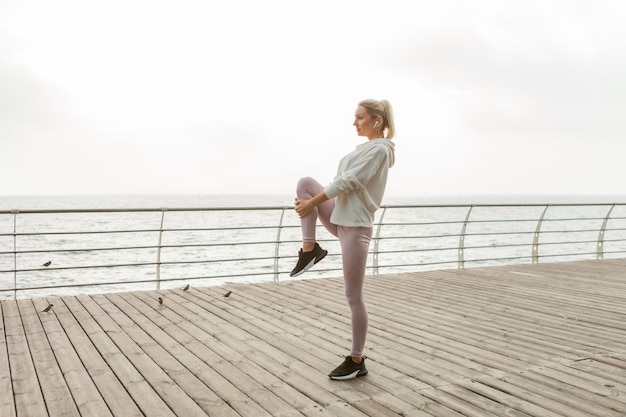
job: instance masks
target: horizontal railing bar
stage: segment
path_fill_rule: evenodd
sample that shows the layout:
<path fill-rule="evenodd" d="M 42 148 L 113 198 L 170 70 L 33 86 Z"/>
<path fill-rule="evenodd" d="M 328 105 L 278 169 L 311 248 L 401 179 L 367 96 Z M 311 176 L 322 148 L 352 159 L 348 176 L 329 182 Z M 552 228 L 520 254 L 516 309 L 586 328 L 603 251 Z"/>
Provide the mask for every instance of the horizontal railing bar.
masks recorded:
<path fill-rule="evenodd" d="M 442 234 L 440 235 L 416 235 L 394 236 L 382 236 L 378 239 L 383 240 L 390 240 L 425 239 L 453 238 L 458 238 L 461 234 Z M 479 233 L 465 233 L 464 237 L 474 236 L 472 237 L 491 236 L 516 235 L 520 235 L 535 234 L 531 231 L 519 231 L 517 232 L 501 232 Z"/>
<path fill-rule="evenodd" d="M 442 234 L 438 235 L 415 235 L 393 236 L 380 236 L 378 240 L 388 240 L 427 239 L 452 238 L 458 238 L 461 234 Z M 498 232 L 476 233 L 465 233 L 465 237 L 497 236 L 516 235 L 533 235 L 535 231 L 514 231 L 512 232 Z M 584 229 L 580 230 L 545 230 L 541 232 L 542 234 L 575 233 L 596 233 L 600 231 L 600 229 Z M 610 229 L 610 231 L 622 231 L 626 229 Z"/>
<path fill-rule="evenodd" d="M 528 218 L 530 219 L 492 219 L 472 220 L 468 223 L 504 223 L 527 222 L 531 222 L 536 223 L 537 219 Z M 544 218 L 542 222 L 550 222 L 573 221 L 592 221 L 603 220 L 603 217 L 577 217 L 573 218 Z"/>
<path fill-rule="evenodd" d="M 537 218 L 530 218 L 528 219 L 495 219 L 473 220 L 469 220 L 467 224 L 482 224 L 505 223 L 537 223 Z M 463 224 L 465 221 L 459 220 L 460 221 L 438 222 L 423 222 L 391 223 L 386 222 L 381 225 L 388 226 L 410 226 L 433 225 Z M 554 219 L 544 219 L 543 222 L 562 221 L 582 221 L 603 220 L 603 218 L 556 218 Z"/>
<path fill-rule="evenodd" d="M 456 234 L 427 235 L 415 235 L 393 236 L 382 236 L 378 239 L 383 240 L 391 240 L 424 239 L 456 238 L 462 235 L 454 233 Z M 534 232 L 528 231 L 520 231 L 518 232 L 503 232 L 481 233 L 465 233 L 465 237 L 472 236 L 476 236 L 474 237 L 483 236 L 513 235 L 534 234 Z"/>
<path fill-rule="evenodd" d="M 157 233 L 162 231 L 159 229 L 134 229 L 130 230 L 115 230 L 73 231 L 39 232 L 5 233 L 0 233 L 0 237 L 41 236 L 66 235 L 114 234 L 133 233 Z M 247 226 L 245 227 L 232 227 L 198 228 L 163 229 L 162 232 L 195 232 L 218 231 L 255 230 L 270 230 L 277 229 L 279 226 Z M 418 223 L 376 223 L 373 225 L 392 226 L 410 226 L 429 225 L 452 224 L 463 224 L 462 220 L 457 222 L 440 222 Z M 528 220 L 510 220 L 468 221 L 468 224 L 477 223 L 512 223 L 524 221 L 536 223 L 537 219 L 530 219 Z M 602 218 L 572 218 L 570 219 L 543 219 L 544 223 L 555 221 L 571 221 L 602 220 Z M 600 229 L 583 229 L 575 231 L 565 230 L 548 230 L 542 231 L 542 233 L 577 232 L 598 232 Z M 533 233 L 535 232 L 520 231 L 518 232 L 504 232 L 499 234 Z M 497 233 L 486 233 L 476 234 L 466 233 L 466 236 L 495 234 Z M 281 228 L 298 228 L 298 225 L 285 225 Z M 613 231 L 624 231 L 626 228 L 612 228 Z M 612 218 L 613 221 L 618 218 Z"/>
<path fill-rule="evenodd" d="M 626 250 L 622 250 L 624 251 L 606 251 L 602 252 L 606 255 L 607 254 L 626 254 Z"/>
<path fill-rule="evenodd" d="M 414 222 L 398 223 L 394 222 L 374 223 L 374 226 L 419 226 L 442 225 L 454 225 L 461 224 L 465 223 L 461 220 L 459 221 L 450 221 L 428 222 Z"/>
<path fill-rule="evenodd" d="M 501 218 L 499 219 L 481 219 L 469 220 L 468 223 L 513 223 L 526 222 L 537 223 L 537 218 L 518 219 L 511 219 Z M 409 225 L 413 226 L 420 225 L 449 224 L 461 224 L 465 222 L 461 220 L 455 221 L 425 222 L 408 222 L 404 223 L 388 222 L 382 223 L 382 225 L 399 226 Z M 572 217 L 568 218 L 544 218 L 543 222 L 570 221 L 603 220 L 603 217 Z M 611 220 L 626 220 L 626 217 L 613 217 L 612 215 Z M 380 223 L 376 223 L 374 224 L 379 225 Z"/>
<path fill-rule="evenodd" d="M 81 249 L 78 248 L 66 249 L 34 250 L 27 250 L 4 252 L 0 252 L 0 255 L 26 254 L 37 253 L 63 253 L 67 252 L 71 253 L 76 252 L 94 252 L 101 251 L 124 250 L 158 249 L 160 247 L 156 245 L 151 245 L 149 246 L 119 247 L 89 248 Z M 275 244 L 275 241 L 262 241 L 260 242 L 230 242 L 218 243 L 196 244 L 174 245 L 161 245 L 160 248 L 186 248 L 209 247 L 221 246 L 260 245 Z"/>
<path fill-rule="evenodd" d="M 70 235 L 79 235 L 112 234 L 135 233 L 155 233 L 159 232 L 159 229 L 139 229 L 135 230 L 99 230 L 79 232 L 69 231 L 45 232 L 23 232 L 12 234 L 14 233 L 6 233 L 0 234 L 0 237 L 11 237 L 15 236 L 19 237 L 38 236 Z"/>
<path fill-rule="evenodd" d="M 74 209 L 41 209 L 35 210 L 31 209 L 25 210 L 16 209 L 6 210 L 0 210 L 0 214 L 65 214 L 69 213 L 74 214 L 104 213 L 145 212 L 189 212 L 212 211 L 265 211 L 288 210 L 294 209 L 293 205 L 289 206 L 258 206 L 218 207 L 178 207 L 156 208 L 126 208 Z M 505 207 L 598 207 L 615 205 L 620 206 L 625 204 L 619 203 L 557 203 L 553 204 L 531 203 L 518 204 L 514 203 L 502 203 L 492 204 L 487 203 L 483 204 L 428 204 L 424 205 L 400 204 L 381 205 L 381 208 L 394 209 L 437 208 L 466 208 L 471 207 L 478 208 L 483 207 L 488 208 Z"/>
<path fill-rule="evenodd" d="M 430 239 L 453 238 L 457 238 L 461 235 L 454 233 L 456 234 L 451 234 L 429 235 L 415 235 L 393 236 L 380 236 L 379 239 L 380 241 L 401 240 L 408 240 L 417 239 L 421 240 L 426 239 Z"/>
<path fill-rule="evenodd" d="M 379 269 L 388 268 L 411 267 L 418 266 L 429 266 L 438 265 L 453 264 L 457 264 L 457 260 L 452 260 L 450 261 L 439 261 L 435 262 L 419 263 L 409 263 L 397 264 L 383 265 L 379 265 Z"/>
<path fill-rule="evenodd" d="M 593 252 L 580 252 L 576 253 L 560 254 L 551 254 L 543 255 L 539 256 L 540 259 L 544 259 L 560 257 L 568 257 L 587 256 L 594 255 L 594 257 L 596 253 L 595 251 Z"/>
<path fill-rule="evenodd" d="M 376 226 L 380 225 L 387 226 L 419 226 L 463 224 L 464 220 L 459 220 L 457 221 L 424 222 L 413 222 L 399 223 L 393 222 L 375 223 Z M 473 220 L 469 220 L 467 224 L 477 224 L 500 223 L 537 223 L 537 218 L 529 218 L 527 219 L 495 219 Z M 546 223 L 560 221 L 593 221 L 604 220 L 600 217 L 585 217 L 581 218 L 551 218 L 542 220 Z M 626 218 L 612 217 L 611 220 L 624 220 Z"/>
<path fill-rule="evenodd" d="M 383 255 L 386 254 L 411 253 L 416 252 L 424 253 L 426 252 L 447 251 L 457 251 L 459 247 L 441 247 L 439 248 L 416 248 L 410 249 L 388 250 L 384 251 L 372 252 L 370 253 L 375 253 Z M 511 244 L 509 245 L 498 245 L 497 248 L 529 247 L 533 244 Z M 467 251 L 471 249 L 494 249 L 494 247 L 490 245 L 483 246 L 465 246 L 463 250 Z M 452 262 L 457 262 L 456 260 Z"/>
<path fill-rule="evenodd" d="M 274 257 L 269 256 L 267 257 L 246 258 L 228 259 L 185 261 L 167 261 L 157 262 L 137 263 L 121 264 L 99 265 L 86 265 L 66 267 L 56 267 L 28 269 L 6 270 L 0 270 L 0 273 L 27 272 L 54 271 L 88 269 L 101 269 L 125 267 L 135 267 L 163 265 L 194 264 L 200 264 L 204 263 L 208 264 L 217 263 L 238 262 L 244 260 L 248 261 L 273 260 Z"/>
<path fill-rule="evenodd" d="M 142 212 L 149 213 L 160 212 L 164 211 L 169 212 L 195 212 L 206 211 L 210 212 L 215 211 L 269 211 L 293 209 L 294 206 L 240 206 L 236 207 L 178 207 L 156 208 L 111 208 L 91 209 L 87 208 L 81 209 L 34 209 L 22 210 L 18 209 L 10 210 L 0 210 L 0 214 L 74 214 L 113 213 L 123 213 L 127 212 L 132 213 Z"/>
<path fill-rule="evenodd" d="M 4 270 L 0 270 L 0 273 L 12 273 L 16 272 L 20 273 L 27 272 L 59 271 L 69 270 L 94 269 L 105 269 L 110 268 L 131 267 L 153 266 L 157 264 L 154 261 L 149 263 L 132 263 L 122 264 L 100 265 L 85 265 L 66 267 L 33 268 L 26 269 Z"/>
<path fill-rule="evenodd" d="M 27 236 L 41 236 L 64 235 L 79 235 L 102 234 L 142 233 L 157 233 L 162 231 L 159 229 L 138 229 L 134 230 L 111 230 L 77 231 L 36 232 L 16 233 L 17 234 L 10 233 L 0 234 L 0 237 Z M 250 226 L 246 227 L 227 227 L 205 228 L 166 229 L 163 229 L 162 232 L 195 232 L 218 231 L 254 230 L 259 230 L 276 229 L 278 226 Z"/>
<path fill-rule="evenodd" d="M 38 250 L 24 250 L 5 252 L 0 252 L 0 255 L 17 254 L 24 254 L 47 253 L 66 253 L 89 252 L 123 250 L 133 250 L 152 249 L 156 249 L 158 246 L 136 246 L 132 247 L 114 247 L 92 248 L 79 249 L 75 248 L 71 249 L 60 249 Z"/>
<path fill-rule="evenodd" d="M 140 232 L 136 230 L 134 231 L 103 231 L 81 232 L 51 232 L 35 233 L 7 234 L 0 234 L 0 237 L 27 236 L 62 235 L 99 234 L 132 233 Z M 266 227 L 228 228 L 202 229 L 164 229 L 164 232 L 173 230 L 190 232 L 201 231 L 247 230 L 276 229 L 276 226 L 268 226 Z M 420 239 L 451 237 L 459 237 L 459 234 L 440 234 L 442 235 L 400 236 L 382 236 L 378 238 L 381 240 L 418 238 Z M 510 232 L 467 233 L 464 236 L 486 236 L 534 234 L 534 231 L 512 231 Z M 601 229 L 581 229 L 577 230 L 543 230 L 541 234 L 570 233 L 597 233 Z M 213 245 L 234 245 L 245 244 L 238 242 L 222 243 Z M 625 231 L 626 228 L 612 228 L 611 231 Z M 145 232 L 160 232 L 157 228 L 156 230 L 145 230 Z M 274 244 L 276 242 L 262 242 L 263 244 L 268 243 Z M 13 252 L 0 252 L 0 254 L 5 253 L 15 253 Z M 197 246 L 212 246 L 210 244 Z M 387 222 L 382 226 L 388 226 Z M 168 247 L 164 245 L 160 247 Z"/>

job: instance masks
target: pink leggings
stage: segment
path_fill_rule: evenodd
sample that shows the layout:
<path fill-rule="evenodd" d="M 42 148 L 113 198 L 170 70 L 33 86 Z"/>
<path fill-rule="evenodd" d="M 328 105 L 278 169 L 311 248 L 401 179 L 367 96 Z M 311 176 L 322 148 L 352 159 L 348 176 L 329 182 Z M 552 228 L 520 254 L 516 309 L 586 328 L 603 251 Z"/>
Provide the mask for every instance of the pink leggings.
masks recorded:
<path fill-rule="evenodd" d="M 363 288 L 369 245 L 372 233 L 372 227 L 350 227 L 334 225 L 330 221 L 330 217 L 335 205 L 335 200 L 331 199 L 321 204 L 307 216 L 301 219 L 303 242 L 316 242 L 316 222 L 318 218 L 326 229 L 333 235 L 339 238 L 341 246 L 345 293 L 351 312 L 352 338 L 352 345 L 351 356 L 362 356 L 365 343 L 368 324 L 368 317 L 363 295 Z M 302 199 L 309 199 L 323 191 L 324 187 L 312 178 L 306 177 L 299 181 L 297 187 L 297 198 Z"/>

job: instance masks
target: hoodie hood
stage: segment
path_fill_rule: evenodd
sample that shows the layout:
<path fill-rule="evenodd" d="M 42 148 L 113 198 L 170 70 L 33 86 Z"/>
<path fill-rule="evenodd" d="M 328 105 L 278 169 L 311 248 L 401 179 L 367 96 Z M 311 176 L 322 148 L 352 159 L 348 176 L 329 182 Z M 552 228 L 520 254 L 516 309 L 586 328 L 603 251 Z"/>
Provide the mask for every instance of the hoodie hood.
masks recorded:
<path fill-rule="evenodd" d="M 357 149 L 362 149 L 364 150 L 371 147 L 383 146 L 387 149 L 389 157 L 389 168 L 393 167 L 395 160 L 395 144 L 392 140 L 388 139 L 381 138 L 379 139 L 373 139 L 366 142 L 357 146 Z"/>

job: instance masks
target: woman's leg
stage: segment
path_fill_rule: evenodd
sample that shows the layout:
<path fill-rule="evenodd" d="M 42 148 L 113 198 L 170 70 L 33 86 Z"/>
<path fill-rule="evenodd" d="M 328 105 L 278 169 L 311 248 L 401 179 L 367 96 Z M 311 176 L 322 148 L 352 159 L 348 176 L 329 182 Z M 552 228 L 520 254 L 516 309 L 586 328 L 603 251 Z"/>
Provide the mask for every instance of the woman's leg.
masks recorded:
<path fill-rule="evenodd" d="M 303 243 L 312 243 L 316 242 L 316 223 L 318 218 L 323 225 L 332 235 L 337 236 L 337 226 L 330 222 L 330 217 L 335 205 L 334 199 L 330 199 L 316 207 L 309 215 L 301 219 L 302 233 Z M 296 192 L 297 198 L 302 199 L 311 199 L 325 189 L 321 184 L 311 177 L 306 177 L 299 180 Z"/>
<path fill-rule="evenodd" d="M 342 250 L 342 256 L 345 290 L 346 297 L 351 311 L 352 337 L 352 348 L 350 356 L 354 358 L 359 358 L 362 356 L 365 343 L 368 325 L 368 316 L 366 307 L 363 296 L 363 288 L 369 245 L 372 233 L 372 228 L 366 227 L 348 227 L 338 226 L 339 237 Z"/>

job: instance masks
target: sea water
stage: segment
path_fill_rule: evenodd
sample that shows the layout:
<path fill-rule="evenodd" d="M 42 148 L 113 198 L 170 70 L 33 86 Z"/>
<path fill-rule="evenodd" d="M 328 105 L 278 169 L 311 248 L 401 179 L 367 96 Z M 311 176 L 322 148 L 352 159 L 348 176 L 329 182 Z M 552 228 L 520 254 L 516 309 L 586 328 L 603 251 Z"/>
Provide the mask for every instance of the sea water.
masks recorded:
<path fill-rule="evenodd" d="M 285 195 L 170 195 L 166 196 L 85 196 L 5 197 L 0 200 L 0 248 L 0 290 L 0 298 L 49 296 L 100 292 L 174 288 L 189 284 L 198 286 L 258 282 L 289 279 L 288 275 L 300 245 L 299 219 L 292 209 L 293 196 Z M 389 197 L 383 203 L 388 206 L 434 205 L 424 208 L 405 207 L 377 211 L 377 223 L 384 215 L 384 227 L 373 229 L 378 241 L 369 247 L 383 253 L 368 260 L 368 273 L 373 273 L 375 264 L 379 264 L 381 273 L 459 267 L 459 232 L 465 232 L 463 260 L 485 259 L 473 265 L 497 265 L 509 261 L 521 263 L 531 262 L 533 234 L 544 209 L 546 222 L 542 229 L 542 254 L 579 253 L 592 256 L 596 250 L 599 229 L 612 203 L 625 202 L 626 198 L 617 196 L 433 196 L 429 197 Z M 330 254 L 325 261 L 303 277 L 341 276 L 341 253 L 337 240 L 321 228 L 318 237 Z M 622 256 L 626 231 L 624 206 L 620 206 L 611 213 L 613 232 L 606 238 L 617 242 L 606 251 Z M 566 247 L 558 242 L 571 238 L 562 232 L 565 221 L 578 230 L 575 240 L 584 242 Z M 88 210 L 80 213 L 20 213 L 28 210 Z M 495 208 L 479 206 L 487 204 L 523 204 L 532 206 Z M 546 204 L 595 204 L 591 206 L 565 206 L 546 209 Z M 25 291 L 10 291 L 14 288 L 56 286 Z M 197 209 L 218 208 L 222 210 L 177 211 L 181 208 Z M 89 210 L 122 210 L 136 211 L 89 212 Z M 470 223 L 463 225 L 470 209 Z M 278 232 L 282 243 L 277 246 Z M 42 266 L 48 261 L 53 263 L 48 267 Z"/>

